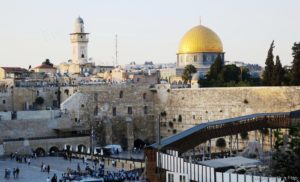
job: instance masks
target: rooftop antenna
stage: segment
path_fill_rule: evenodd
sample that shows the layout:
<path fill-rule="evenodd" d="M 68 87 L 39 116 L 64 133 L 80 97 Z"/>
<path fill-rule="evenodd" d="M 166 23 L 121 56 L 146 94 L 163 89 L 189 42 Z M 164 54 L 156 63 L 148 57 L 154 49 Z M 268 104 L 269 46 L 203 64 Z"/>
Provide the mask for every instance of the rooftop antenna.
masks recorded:
<path fill-rule="evenodd" d="M 201 25 L 201 16 L 199 16 L 199 25 Z"/>
<path fill-rule="evenodd" d="M 119 65 L 118 64 L 118 41 L 117 37 L 118 38 L 116 33 L 115 38 L 115 63 L 116 65 L 115 66 Z"/>

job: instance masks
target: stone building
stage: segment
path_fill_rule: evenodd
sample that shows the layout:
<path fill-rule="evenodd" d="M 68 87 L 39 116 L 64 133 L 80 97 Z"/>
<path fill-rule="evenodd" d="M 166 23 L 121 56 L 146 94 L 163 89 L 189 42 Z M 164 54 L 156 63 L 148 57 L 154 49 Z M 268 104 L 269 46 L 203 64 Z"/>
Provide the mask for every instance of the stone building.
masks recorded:
<path fill-rule="evenodd" d="M 18 67 L 0 67 L 0 80 L 7 79 L 20 79 L 24 78 L 28 75 L 28 71 L 26 69 Z"/>

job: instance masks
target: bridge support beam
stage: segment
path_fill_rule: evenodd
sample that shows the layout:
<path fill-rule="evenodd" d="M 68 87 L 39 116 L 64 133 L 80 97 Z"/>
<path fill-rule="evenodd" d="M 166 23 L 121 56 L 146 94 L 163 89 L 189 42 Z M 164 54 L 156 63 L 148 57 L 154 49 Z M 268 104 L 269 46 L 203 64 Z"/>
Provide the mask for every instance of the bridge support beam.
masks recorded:
<path fill-rule="evenodd" d="M 211 139 L 209 141 L 209 159 L 211 159 L 211 149 L 212 151 Z"/>
<path fill-rule="evenodd" d="M 270 151 L 272 151 L 273 147 L 273 132 L 271 128 L 270 129 Z"/>
<path fill-rule="evenodd" d="M 230 137 L 229 142 L 230 140 L 230 147 L 229 145 L 230 151 L 230 157 L 232 154 L 232 144 L 233 140 L 232 139 L 232 135 L 228 136 Z"/>
<path fill-rule="evenodd" d="M 238 154 L 239 150 L 239 143 L 238 134 L 236 134 L 236 138 L 237 146 L 237 150 L 236 154 Z"/>

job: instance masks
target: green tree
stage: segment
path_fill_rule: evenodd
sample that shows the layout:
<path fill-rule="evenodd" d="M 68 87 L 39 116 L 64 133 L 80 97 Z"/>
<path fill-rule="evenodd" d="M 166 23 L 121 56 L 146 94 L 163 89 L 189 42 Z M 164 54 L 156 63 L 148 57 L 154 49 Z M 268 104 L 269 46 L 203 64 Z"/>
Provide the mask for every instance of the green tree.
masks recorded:
<path fill-rule="evenodd" d="M 225 65 L 222 70 L 221 72 L 220 79 L 224 82 L 232 82 L 236 83 L 238 82 L 240 78 L 241 72 L 240 68 L 233 64 L 229 65 Z"/>
<path fill-rule="evenodd" d="M 284 85 L 290 85 L 291 83 L 291 68 L 290 70 L 288 66 L 284 66 L 286 67 L 283 67 L 283 73 L 284 71 L 283 76 L 283 81 Z"/>
<path fill-rule="evenodd" d="M 38 105 L 43 105 L 44 101 L 44 98 L 42 97 L 38 97 L 35 99 L 35 103 Z"/>
<path fill-rule="evenodd" d="M 197 72 L 197 70 L 194 66 L 190 64 L 190 65 L 185 66 L 184 71 L 182 75 L 182 78 L 185 83 L 186 83 L 190 82 L 192 78 L 192 74 Z"/>
<path fill-rule="evenodd" d="M 269 49 L 267 57 L 265 64 L 266 65 L 263 73 L 263 84 L 267 86 L 271 86 L 272 84 L 272 78 L 274 67 L 274 63 L 273 59 L 274 59 L 273 53 L 274 45 L 274 41 L 272 41 L 272 42 Z"/>
<path fill-rule="evenodd" d="M 298 85 L 296 86 L 300 85 L 300 42 L 298 43 L 294 43 L 294 46 L 292 47 L 293 53 L 292 52 L 293 58 L 293 59 L 291 71 L 291 84 L 294 85 Z"/>
<path fill-rule="evenodd" d="M 299 171 L 300 167 L 300 126 L 299 124 L 289 129 L 289 131 L 288 142 L 285 142 L 280 131 L 276 131 L 275 134 L 276 141 L 275 144 L 275 148 L 276 150 L 272 157 L 272 171 L 273 175 L 280 176 L 285 178 L 285 181 L 291 181 L 295 182 L 300 180 L 300 175 Z"/>
<path fill-rule="evenodd" d="M 274 86 L 281 86 L 283 84 L 284 78 L 284 69 L 282 67 L 281 62 L 279 56 L 276 56 L 276 63 L 274 67 L 273 74 L 272 79 L 273 77 L 272 84 Z"/>
<path fill-rule="evenodd" d="M 241 72 L 241 76 L 240 81 L 249 81 L 251 76 L 250 77 L 249 69 L 244 67 L 242 67 L 240 68 Z"/>
<path fill-rule="evenodd" d="M 47 59 L 43 62 L 42 63 L 42 64 L 51 66 L 52 68 L 53 66 L 53 64 L 49 61 L 51 60 Z"/>
<path fill-rule="evenodd" d="M 218 80 L 219 74 L 220 74 L 223 67 L 223 62 L 220 55 L 219 54 L 216 58 L 216 59 L 212 65 L 211 66 L 209 71 L 207 75 L 207 79 L 210 80 Z"/>

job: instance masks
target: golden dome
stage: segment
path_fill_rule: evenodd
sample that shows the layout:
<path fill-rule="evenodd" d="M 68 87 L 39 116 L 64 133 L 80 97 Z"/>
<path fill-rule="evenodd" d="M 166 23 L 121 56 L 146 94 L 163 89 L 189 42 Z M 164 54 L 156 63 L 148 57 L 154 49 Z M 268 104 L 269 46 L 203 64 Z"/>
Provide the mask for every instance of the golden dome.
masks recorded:
<path fill-rule="evenodd" d="M 183 37 L 180 42 L 179 47 L 178 54 L 196 53 L 203 52 L 223 52 L 223 48 L 222 43 L 220 39 L 217 34 L 210 29 L 204 26 L 200 25 L 195 27 L 194 27 L 187 32 Z"/>

